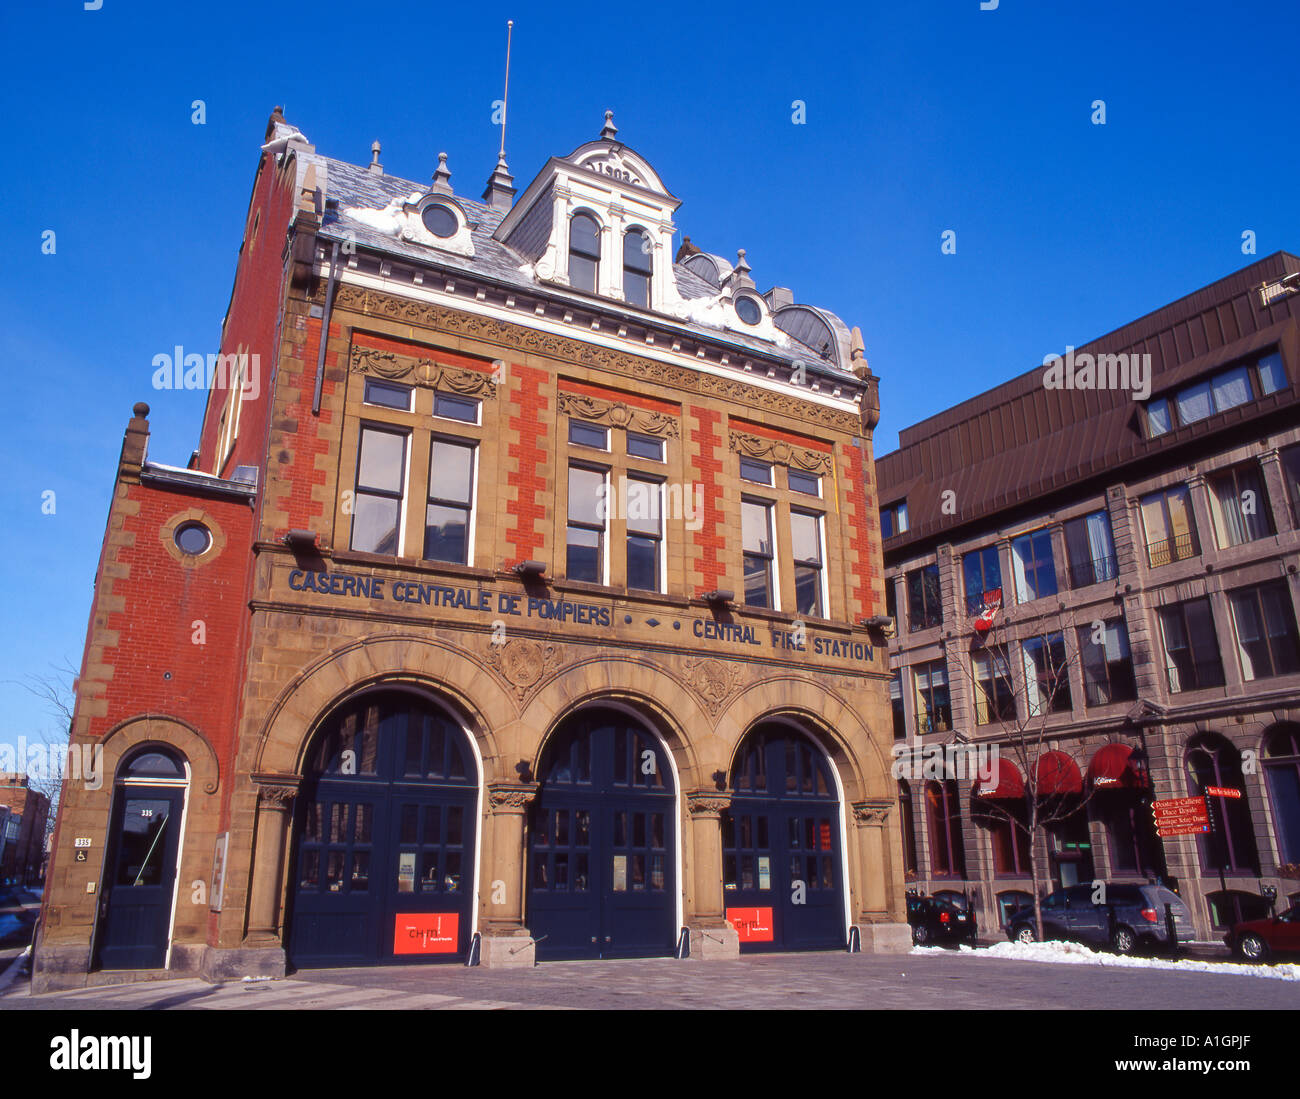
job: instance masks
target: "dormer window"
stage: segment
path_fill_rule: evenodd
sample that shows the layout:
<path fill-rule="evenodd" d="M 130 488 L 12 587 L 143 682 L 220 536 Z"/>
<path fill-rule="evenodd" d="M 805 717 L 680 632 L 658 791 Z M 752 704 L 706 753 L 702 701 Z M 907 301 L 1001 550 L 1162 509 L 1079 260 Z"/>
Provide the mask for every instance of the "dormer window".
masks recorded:
<path fill-rule="evenodd" d="M 571 218 L 569 245 L 569 283 L 573 288 L 593 293 L 597 292 L 600 255 L 600 226 L 593 216 L 585 213 L 577 213 Z"/>
<path fill-rule="evenodd" d="M 644 231 L 633 229 L 624 235 L 623 286 L 624 298 L 629 304 L 649 309 L 652 271 L 651 245 L 649 236 Z"/>
<path fill-rule="evenodd" d="M 449 238 L 455 235 L 459 228 L 459 221 L 453 211 L 447 206 L 436 203 L 425 207 L 422 213 L 422 221 L 426 229 L 436 237 L 443 239 Z"/>
<path fill-rule="evenodd" d="M 735 310 L 741 321 L 748 325 L 754 326 L 759 324 L 762 318 L 761 310 L 754 298 L 747 296 L 740 296 L 735 301 Z"/>

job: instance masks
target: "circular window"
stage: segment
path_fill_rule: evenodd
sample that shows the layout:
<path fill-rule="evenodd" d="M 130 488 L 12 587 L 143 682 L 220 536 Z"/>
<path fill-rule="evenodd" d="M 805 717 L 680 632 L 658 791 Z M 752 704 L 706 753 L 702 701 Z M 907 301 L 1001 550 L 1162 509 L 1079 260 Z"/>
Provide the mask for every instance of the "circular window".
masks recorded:
<path fill-rule="evenodd" d="M 439 204 L 434 204 L 425 208 L 422 214 L 422 221 L 427 230 L 435 236 L 442 238 L 452 237 L 457 232 L 459 225 L 456 215 L 446 206 Z"/>
<path fill-rule="evenodd" d="M 177 547 L 184 553 L 191 556 L 197 556 L 207 551 L 212 544 L 212 536 L 207 527 L 197 522 L 187 522 L 178 527 L 174 534 L 174 540 Z"/>
<path fill-rule="evenodd" d="M 757 302 L 751 297 L 741 297 L 736 300 L 735 305 L 736 312 L 742 321 L 749 325 L 756 325 L 760 322 L 762 314 Z"/>

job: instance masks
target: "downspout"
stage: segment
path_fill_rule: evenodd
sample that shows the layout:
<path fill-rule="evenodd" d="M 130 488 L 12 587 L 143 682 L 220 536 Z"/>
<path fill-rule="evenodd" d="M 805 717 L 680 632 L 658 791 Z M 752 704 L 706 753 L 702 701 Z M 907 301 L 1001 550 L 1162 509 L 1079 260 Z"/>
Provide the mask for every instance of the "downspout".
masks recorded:
<path fill-rule="evenodd" d="M 337 281 L 337 266 L 339 251 L 339 242 L 335 241 L 332 248 L 329 276 L 322 320 L 322 328 L 315 381 L 312 410 L 313 415 L 318 416 L 320 411 L 322 395 L 324 363 L 327 345 L 333 298 Z"/>

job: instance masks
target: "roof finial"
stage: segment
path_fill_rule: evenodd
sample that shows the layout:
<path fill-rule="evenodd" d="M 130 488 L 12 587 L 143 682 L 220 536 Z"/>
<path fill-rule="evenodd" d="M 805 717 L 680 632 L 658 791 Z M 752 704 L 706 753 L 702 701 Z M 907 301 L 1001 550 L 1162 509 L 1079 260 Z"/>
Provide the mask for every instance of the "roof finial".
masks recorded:
<path fill-rule="evenodd" d="M 613 110 L 606 110 L 604 117 L 605 121 L 600 135 L 602 140 L 614 141 L 618 132 L 617 128 L 613 122 Z"/>
<path fill-rule="evenodd" d="M 746 274 L 751 270 L 746 261 L 746 250 L 742 248 L 738 250 L 738 259 L 734 269 L 737 273 Z"/>
<path fill-rule="evenodd" d="M 433 184 L 432 190 L 445 193 L 451 193 L 452 189 L 449 183 L 451 174 L 447 166 L 448 157 L 446 152 L 439 152 L 438 157 L 438 166 L 433 175 L 432 180 Z"/>

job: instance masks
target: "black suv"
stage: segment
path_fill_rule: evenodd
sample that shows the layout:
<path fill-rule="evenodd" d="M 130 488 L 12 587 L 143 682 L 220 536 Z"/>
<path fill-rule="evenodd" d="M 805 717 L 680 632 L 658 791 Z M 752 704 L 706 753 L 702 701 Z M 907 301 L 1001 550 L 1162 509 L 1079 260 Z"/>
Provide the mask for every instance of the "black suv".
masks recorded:
<path fill-rule="evenodd" d="M 937 942 L 968 941 L 973 943 L 976 937 L 977 923 L 974 912 L 962 908 L 943 898 L 908 895 L 907 900 L 907 918 L 912 930 L 913 943 L 917 945 L 929 945 Z"/>
<path fill-rule="evenodd" d="M 1153 884 L 1120 884 L 1099 883 L 1105 886 L 1101 894 L 1103 903 L 1094 903 L 1094 885 L 1079 885 L 1055 891 L 1042 901 L 1043 932 L 1047 939 L 1071 940 L 1099 947 L 1108 946 L 1118 954 L 1130 954 L 1140 947 L 1169 946 L 1164 905 L 1172 904 L 1176 936 L 1179 942 L 1191 941 L 1194 937 L 1190 911 L 1180 897 L 1164 886 Z M 1008 939 L 1028 943 L 1037 939 L 1033 904 L 1013 911 L 1007 922 Z"/>

